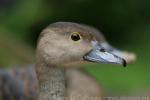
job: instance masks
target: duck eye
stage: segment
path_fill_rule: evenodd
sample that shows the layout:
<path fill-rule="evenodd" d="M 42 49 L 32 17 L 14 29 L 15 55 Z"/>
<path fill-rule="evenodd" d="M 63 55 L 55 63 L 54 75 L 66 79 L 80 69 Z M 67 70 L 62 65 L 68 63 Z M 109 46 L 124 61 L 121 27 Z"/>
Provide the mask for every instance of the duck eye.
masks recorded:
<path fill-rule="evenodd" d="M 77 41 L 81 40 L 82 37 L 81 37 L 80 33 L 76 32 L 74 32 L 71 34 L 71 38 L 73 41 Z"/>

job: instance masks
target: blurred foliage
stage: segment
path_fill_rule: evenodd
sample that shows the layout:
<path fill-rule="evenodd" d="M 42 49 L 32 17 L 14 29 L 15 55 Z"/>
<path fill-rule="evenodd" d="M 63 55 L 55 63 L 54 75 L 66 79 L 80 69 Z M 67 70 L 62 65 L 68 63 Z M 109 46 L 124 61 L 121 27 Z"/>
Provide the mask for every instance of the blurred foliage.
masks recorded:
<path fill-rule="evenodd" d="M 110 42 L 114 45 L 122 49 L 133 51 L 138 54 L 138 61 L 134 64 L 129 65 L 129 67 L 125 69 L 117 67 L 109 67 L 110 65 L 103 65 L 100 67 L 92 67 L 95 66 L 101 66 L 99 65 L 88 65 L 87 71 L 91 74 L 97 78 L 107 91 L 114 93 L 125 95 L 126 94 L 135 94 L 141 93 L 146 90 L 146 92 L 150 90 L 149 66 L 150 48 L 149 44 L 150 30 L 150 0 L 0 0 L 0 65 L 5 66 L 12 65 L 12 64 L 32 62 L 34 59 L 34 53 L 32 48 L 35 47 L 37 38 L 41 30 L 49 24 L 53 22 L 60 21 L 68 21 L 82 23 L 92 25 L 96 27 L 102 31 Z"/>
<path fill-rule="evenodd" d="M 16 39 L 9 36 L 10 35 L 2 34 L 1 32 L 0 37 L 0 67 L 4 67 L 16 65 L 16 64 L 19 65 L 30 63 L 33 63 L 34 60 L 35 62 L 34 57 L 34 52 L 33 48 L 29 47 L 27 44 L 23 43 L 20 41 Z"/>
<path fill-rule="evenodd" d="M 0 27 L 8 28 L 10 30 L 14 32 L 14 34 L 15 34 L 23 39 L 25 38 L 26 41 L 30 40 L 31 43 L 33 43 L 32 39 L 34 38 L 34 45 L 35 43 L 36 38 L 40 32 L 42 28 L 53 22 L 60 21 L 70 21 L 88 24 L 94 26 L 98 28 L 103 32 L 104 32 L 109 39 L 112 40 L 116 39 L 117 37 L 121 37 L 124 41 L 121 42 L 126 42 L 128 36 L 130 31 L 136 28 L 143 27 L 143 25 L 146 25 L 150 23 L 149 19 L 150 17 L 150 6 L 149 8 L 150 1 L 148 0 L 125 0 L 127 1 L 119 0 L 60 0 L 25 0 L 27 1 L 21 0 L 2 0 L 0 1 L 5 1 L 5 5 L 1 7 L 0 20 Z M 120 42 L 122 40 L 117 39 L 116 42 Z M 6 6 L 7 9 L 4 9 L 5 7 Z M 31 37 L 30 39 L 28 38 Z"/>

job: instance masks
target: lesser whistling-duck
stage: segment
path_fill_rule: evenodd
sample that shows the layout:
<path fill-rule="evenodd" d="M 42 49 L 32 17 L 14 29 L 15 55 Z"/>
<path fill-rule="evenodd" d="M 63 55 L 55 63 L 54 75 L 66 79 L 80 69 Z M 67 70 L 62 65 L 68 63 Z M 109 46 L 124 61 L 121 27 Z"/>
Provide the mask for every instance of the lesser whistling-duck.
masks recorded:
<path fill-rule="evenodd" d="M 103 94 L 97 82 L 92 78 L 75 68 L 76 65 L 81 66 L 81 63 L 85 63 L 85 61 L 108 63 L 122 64 L 126 67 L 126 61 L 122 58 L 124 58 L 129 62 L 135 60 L 134 54 L 126 53 L 120 51 L 114 48 L 108 44 L 101 33 L 95 29 L 89 26 L 70 22 L 57 22 L 50 25 L 45 29 L 44 29 L 40 35 L 38 42 L 36 54 L 36 63 L 35 67 L 37 76 L 39 81 L 39 100 L 64 100 L 64 97 L 69 100 L 73 97 L 78 96 L 87 97 L 102 96 Z M 15 100 L 27 100 L 34 99 L 36 100 L 37 96 L 37 80 L 34 69 L 35 68 L 30 67 L 26 69 L 16 69 L 12 71 L 0 72 L 2 81 L 0 82 L 0 86 L 6 86 L 6 90 L 4 87 L 0 87 L 6 92 L 2 92 L 4 98 L 8 98 L 7 95 L 15 95 Z M 13 89 L 9 89 L 15 85 L 17 92 Z M 22 75 L 22 78 L 18 77 Z M 8 83 L 7 85 L 4 83 Z"/>
<path fill-rule="evenodd" d="M 73 63 L 80 62 L 89 61 L 96 62 L 111 63 L 122 64 L 126 67 L 126 61 L 122 58 L 113 54 L 113 53 L 109 52 L 104 48 L 102 47 L 101 43 L 103 43 L 101 39 L 97 33 L 83 25 L 78 24 L 74 23 L 64 22 L 59 22 L 52 24 L 42 31 L 42 32 L 39 39 L 37 47 L 37 54 L 36 59 L 37 57 L 36 68 L 37 74 L 39 82 L 39 88 L 40 92 L 39 99 L 56 99 L 56 96 L 60 100 L 66 95 L 65 78 L 66 66 L 73 67 Z M 91 96 L 93 95 L 88 95 Z"/>

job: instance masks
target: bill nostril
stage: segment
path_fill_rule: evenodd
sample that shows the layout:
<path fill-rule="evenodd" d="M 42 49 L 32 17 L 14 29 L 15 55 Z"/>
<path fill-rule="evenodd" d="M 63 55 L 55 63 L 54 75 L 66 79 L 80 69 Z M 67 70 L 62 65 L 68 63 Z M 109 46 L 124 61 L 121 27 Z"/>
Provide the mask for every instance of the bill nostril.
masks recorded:
<path fill-rule="evenodd" d="M 99 50 L 101 51 L 99 52 L 105 52 L 107 51 L 103 48 Z"/>

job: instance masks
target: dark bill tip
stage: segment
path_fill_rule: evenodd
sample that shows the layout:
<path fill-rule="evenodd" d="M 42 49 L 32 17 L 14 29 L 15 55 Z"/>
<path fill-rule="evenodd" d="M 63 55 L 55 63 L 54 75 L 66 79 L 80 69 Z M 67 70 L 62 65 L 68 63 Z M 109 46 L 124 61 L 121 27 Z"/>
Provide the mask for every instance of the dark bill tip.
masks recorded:
<path fill-rule="evenodd" d="M 125 59 L 123 59 L 123 66 L 126 67 L 127 67 L 127 63 Z"/>

